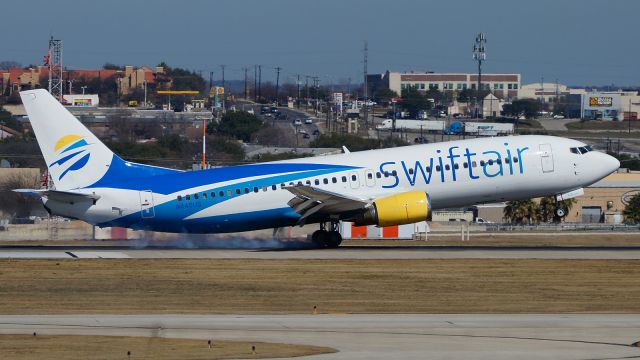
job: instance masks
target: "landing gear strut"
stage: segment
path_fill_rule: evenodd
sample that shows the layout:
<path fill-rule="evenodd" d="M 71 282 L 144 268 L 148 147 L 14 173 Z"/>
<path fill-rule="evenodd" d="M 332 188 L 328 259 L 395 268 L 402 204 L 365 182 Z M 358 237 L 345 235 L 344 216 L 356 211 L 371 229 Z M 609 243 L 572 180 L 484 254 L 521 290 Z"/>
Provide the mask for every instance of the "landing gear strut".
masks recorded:
<path fill-rule="evenodd" d="M 327 223 L 320 223 L 320 230 L 315 231 L 312 235 L 312 242 L 319 247 L 326 248 L 336 248 L 340 245 L 342 241 L 342 237 L 338 229 L 338 222 L 332 219 L 329 223 L 329 230 L 327 230 Z"/>

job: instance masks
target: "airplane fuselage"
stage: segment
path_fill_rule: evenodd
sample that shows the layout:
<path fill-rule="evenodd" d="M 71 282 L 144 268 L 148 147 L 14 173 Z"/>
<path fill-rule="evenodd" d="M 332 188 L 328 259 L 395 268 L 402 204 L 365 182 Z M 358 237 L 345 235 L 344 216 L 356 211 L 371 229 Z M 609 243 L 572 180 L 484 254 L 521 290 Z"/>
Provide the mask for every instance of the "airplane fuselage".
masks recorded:
<path fill-rule="evenodd" d="M 515 200 L 564 193 L 594 183 L 618 167 L 608 155 L 594 151 L 582 154 L 570 152 L 570 148 L 585 146 L 578 141 L 550 136 L 510 136 L 472 139 L 283 161 L 169 174 L 98 184 L 75 191 L 100 196 L 99 200 L 70 203 L 45 200 L 45 204 L 53 213 L 80 219 L 101 226 L 118 226 L 155 231 L 205 233 L 231 232 L 296 225 L 301 217 L 288 203 L 294 197 L 286 187 L 304 185 L 330 192 L 368 200 L 406 191 L 422 191 L 430 195 L 432 209 L 466 206 L 481 203 Z M 306 223 L 326 221 L 325 215 L 310 216 Z"/>

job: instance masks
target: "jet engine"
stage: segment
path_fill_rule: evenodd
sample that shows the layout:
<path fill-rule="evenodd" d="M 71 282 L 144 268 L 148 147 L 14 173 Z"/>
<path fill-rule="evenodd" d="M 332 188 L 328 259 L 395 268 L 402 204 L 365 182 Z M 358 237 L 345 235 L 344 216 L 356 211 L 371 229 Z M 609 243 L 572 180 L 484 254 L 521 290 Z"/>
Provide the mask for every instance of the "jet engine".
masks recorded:
<path fill-rule="evenodd" d="M 426 220 L 431 210 L 431 205 L 428 193 L 417 191 L 412 191 L 379 198 L 375 200 L 366 210 L 354 219 L 356 226 L 369 225 L 376 225 L 380 227 L 413 223 Z"/>

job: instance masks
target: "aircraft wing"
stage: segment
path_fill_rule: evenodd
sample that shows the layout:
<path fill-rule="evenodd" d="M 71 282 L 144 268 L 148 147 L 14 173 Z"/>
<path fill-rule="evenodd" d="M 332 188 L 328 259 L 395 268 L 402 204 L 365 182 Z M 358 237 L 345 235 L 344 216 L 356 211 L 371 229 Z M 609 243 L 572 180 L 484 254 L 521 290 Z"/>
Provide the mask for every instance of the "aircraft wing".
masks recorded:
<path fill-rule="evenodd" d="M 67 191 L 63 191 L 42 189 L 15 189 L 13 191 L 21 194 L 34 197 L 39 198 L 45 197 L 49 199 L 61 202 L 74 203 L 80 201 L 91 201 L 95 203 L 100 197 L 100 195 L 79 193 Z"/>
<path fill-rule="evenodd" d="M 352 211 L 362 210 L 371 205 L 370 202 L 365 199 L 358 198 L 336 193 L 306 185 L 298 185 L 296 186 L 284 187 L 289 191 L 296 196 L 288 202 L 289 206 L 302 216 L 298 222 L 304 223 L 306 218 L 314 214 L 337 214 Z"/>

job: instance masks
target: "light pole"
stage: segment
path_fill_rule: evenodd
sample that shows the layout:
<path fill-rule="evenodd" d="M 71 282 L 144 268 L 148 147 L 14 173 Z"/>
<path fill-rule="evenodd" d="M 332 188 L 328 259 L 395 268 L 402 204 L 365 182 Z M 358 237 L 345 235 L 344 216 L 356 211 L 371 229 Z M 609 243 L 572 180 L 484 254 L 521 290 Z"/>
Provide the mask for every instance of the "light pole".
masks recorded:
<path fill-rule="evenodd" d="M 144 107 L 146 110 L 147 106 L 147 81 L 145 80 L 143 81 L 144 89 Z"/>
<path fill-rule="evenodd" d="M 88 86 L 81 86 L 82 91 L 82 95 L 85 95 L 85 91 L 87 87 Z"/>

